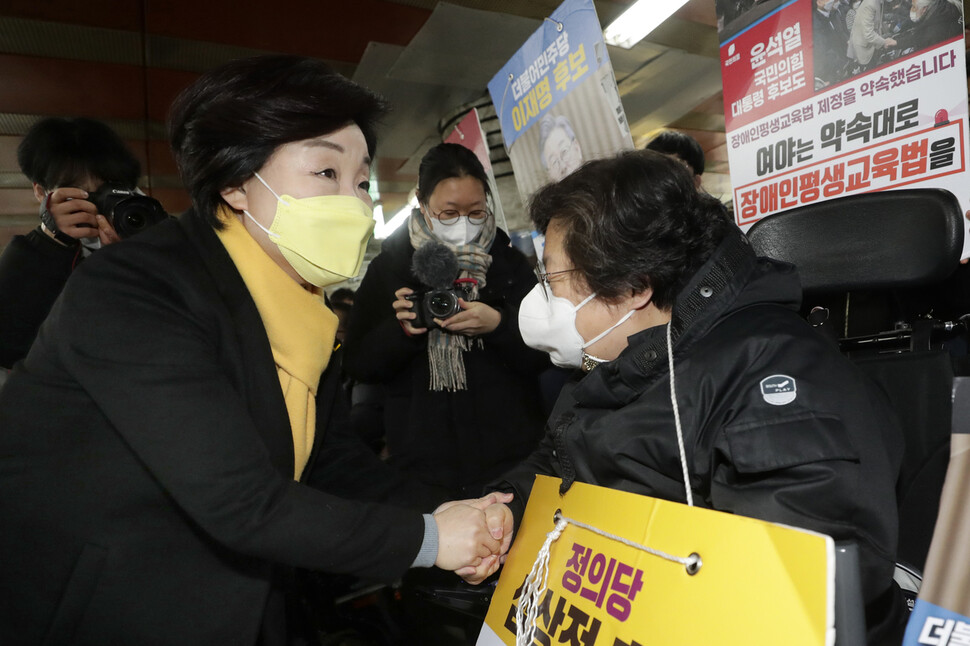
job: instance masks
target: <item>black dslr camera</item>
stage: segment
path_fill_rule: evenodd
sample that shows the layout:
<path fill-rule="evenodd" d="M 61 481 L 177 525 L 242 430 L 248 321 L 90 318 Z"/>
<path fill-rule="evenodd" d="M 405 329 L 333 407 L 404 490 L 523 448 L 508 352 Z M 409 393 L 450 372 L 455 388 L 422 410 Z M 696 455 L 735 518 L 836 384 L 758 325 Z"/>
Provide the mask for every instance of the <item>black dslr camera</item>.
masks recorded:
<path fill-rule="evenodd" d="M 104 215 L 113 226 L 120 237 L 124 239 L 142 231 L 147 228 L 164 220 L 169 217 L 160 203 L 151 197 L 137 193 L 134 188 L 127 188 L 122 185 L 105 182 L 97 191 L 90 193 L 87 199 L 97 207 L 98 213 Z"/>
<path fill-rule="evenodd" d="M 404 297 L 415 304 L 412 310 L 418 315 L 409 323 L 416 328 L 439 328 L 433 319 L 446 319 L 461 311 L 459 299 L 468 300 L 476 284 L 475 279 L 461 279 L 455 281 L 450 288 L 429 289 L 425 291 L 416 292 Z"/>

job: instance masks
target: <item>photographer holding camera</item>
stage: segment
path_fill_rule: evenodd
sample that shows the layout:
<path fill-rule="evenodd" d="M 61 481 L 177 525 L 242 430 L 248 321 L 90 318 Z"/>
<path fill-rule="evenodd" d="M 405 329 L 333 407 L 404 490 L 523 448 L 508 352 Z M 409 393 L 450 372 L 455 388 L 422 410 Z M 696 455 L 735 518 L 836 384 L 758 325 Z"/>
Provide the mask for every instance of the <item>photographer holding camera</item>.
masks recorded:
<path fill-rule="evenodd" d="M 40 207 L 41 225 L 26 235 L 14 237 L 0 256 L 0 366 L 8 368 L 27 354 L 40 326 L 78 263 L 95 250 L 123 239 L 168 216 L 153 198 L 137 194 L 135 189 L 140 173 L 140 164 L 114 131 L 101 122 L 84 118 L 48 118 L 35 123 L 18 146 L 18 164 L 31 183 Z"/>
<path fill-rule="evenodd" d="M 355 298 L 345 347 L 344 368 L 357 381 L 385 385 L 384 425 L 391 463 L 429 484 L 447 488 L 455 495 L 473 492 L 529 453 L 540 437 L 544 423 L 537 377 L 549 365 L 546 357 L 524 345 L 518 331 L 518 303 L 537 282 L 527 259 L 510 245 L 508 236 L 497 228 L 489 206 L 489 182 L 481 163 L 471 151 L 457 144 L 439 144 L 425 155 L 420 165 L 417 195 L 421 207 L 413 211 L 407 227 L 401 227 L 384 242 L 381 253 L 370 265 Z"/>

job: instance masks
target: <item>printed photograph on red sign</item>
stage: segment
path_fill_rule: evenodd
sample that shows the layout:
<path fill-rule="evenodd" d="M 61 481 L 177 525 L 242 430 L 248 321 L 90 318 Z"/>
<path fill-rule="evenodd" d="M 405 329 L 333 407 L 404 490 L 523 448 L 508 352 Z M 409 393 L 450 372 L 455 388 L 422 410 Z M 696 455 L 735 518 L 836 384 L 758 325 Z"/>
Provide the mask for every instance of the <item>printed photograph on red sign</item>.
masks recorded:
<path fill-rule="evenodd" d="M 959 198 L 965 210 L 970 210 L 967 161 L 967 93 L 962 0 L 796 0 L 759 2 L 755 0 L 717 0 L 726 129 L 735 220 L 744 229 L 765 216 L 802 205 L 846 195 L 916 186 L 947 189 Z"/>

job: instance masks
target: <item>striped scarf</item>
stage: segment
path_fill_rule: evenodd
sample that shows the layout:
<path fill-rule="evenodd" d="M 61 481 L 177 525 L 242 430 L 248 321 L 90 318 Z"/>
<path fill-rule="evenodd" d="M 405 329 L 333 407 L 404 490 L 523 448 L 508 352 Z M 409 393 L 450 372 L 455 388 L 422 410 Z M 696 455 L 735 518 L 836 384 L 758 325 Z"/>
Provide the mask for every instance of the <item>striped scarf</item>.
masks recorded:
<path fill-rule="evenodd" d="M 478 300 L 478 290 L 486 285 L 486 275 L 493 258 L 488 252 L 494 240 L 496 230 L 495 217 L 487 218 L 482 229 L 474 242 L 461 245 L 454 245 L 439 239 L 432 233 L 419 209 L 414 209 L 408 223 L 411 245 L 415 249 L 432 240 L 444 245 L 455 253 L 459 264 L 458 278 L 471 278 L 478 281 L 467 300 Z M 428 331 L 428 354 L 430 374 L 429 389 L 433 391 L 454 391 L 467 389 L 466 371 L 462 354 L 474 347 L 483 347 L 481 339 L 473 339 L 461 334 L 454 334 L 435 328 Z"/>

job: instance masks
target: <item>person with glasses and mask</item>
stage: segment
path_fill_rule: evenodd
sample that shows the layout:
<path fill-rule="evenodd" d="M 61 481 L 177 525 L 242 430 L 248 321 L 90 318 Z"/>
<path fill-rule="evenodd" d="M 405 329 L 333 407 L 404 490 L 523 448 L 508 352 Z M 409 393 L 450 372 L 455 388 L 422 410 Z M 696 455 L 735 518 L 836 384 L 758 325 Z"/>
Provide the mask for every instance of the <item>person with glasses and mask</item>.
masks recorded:
<path fill-rule="evenodd" d="M 540 282 L 521 304 L 519 325 L 526 342 L 549 353 L 555 364 L 582 369 L 563 390 L 546 427 L 550 430 L 535 454 L 507 474 L 495 489 L 515 493 L 512 510 L 519 521 L 537 473 L 561 477 L 563 493 L 577 481 L 800 527 L 857 543 L 870 644 L 899 644 L 908 611 L 893 577 L 897 538 L 895 488 L 903 447 L 900 427 L 882 391 L 799 316 L 800 284 L 795 267 L 756 256 L 743 233 L 729 221 L 719 200 L 695 189 L 690 171 L 677 159 L 651 151 L 637 151 L 588 163 L 569 176 L 540 190 L 529 205 L 533 223 L 545 236 Z"/>
<path fill-rule="evenodd" d="M 384 242 L 381 253 L 372 261 L 357 292 L 345 346 L 344 369 L 363 384 L 384 384 L 386 395 L 384 410 L 387 449 L 391 463 L 429 484 L 444 487 L 454 494 L 473 492 L 530 453 L 541 436 L 543 421 L 537 375 L 549 365 L 546 356 L 524 345 L 518 331 L 518 304 L 536 282 L 527 258 L 511 246 L 508 236 L 496 226 L 491 209 L 488 177 L 474 153 L 458 144 L 443 143 L 429 150 L 420 163 L 417 196 L 420 206 L 412 212 L 407 227 L 401 227 Z M 460 312 L 422 328 L 415 325 L 420 300 L 409 300 L 429 287 L 418 277 L 423 273 L 417 250 L 428 244 L 441 245 L 457 259 L 457 272 L 444 277 L 473 287 L 459 300 Z"/>

